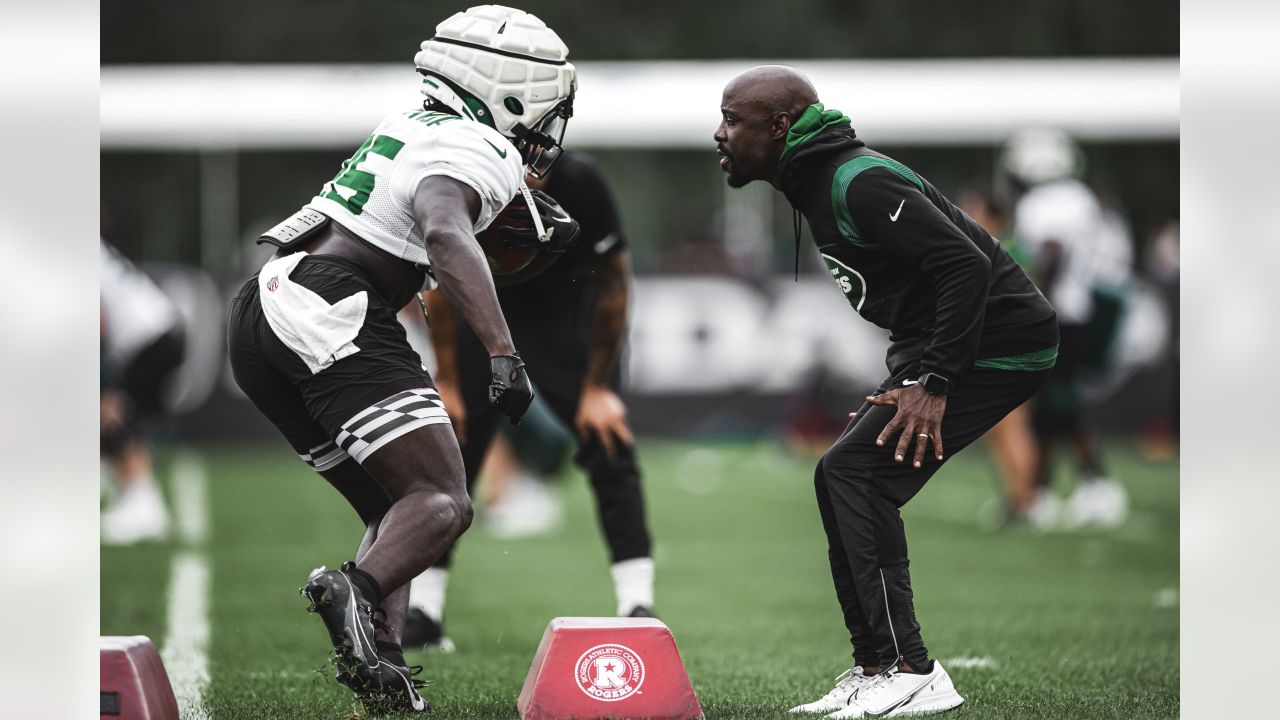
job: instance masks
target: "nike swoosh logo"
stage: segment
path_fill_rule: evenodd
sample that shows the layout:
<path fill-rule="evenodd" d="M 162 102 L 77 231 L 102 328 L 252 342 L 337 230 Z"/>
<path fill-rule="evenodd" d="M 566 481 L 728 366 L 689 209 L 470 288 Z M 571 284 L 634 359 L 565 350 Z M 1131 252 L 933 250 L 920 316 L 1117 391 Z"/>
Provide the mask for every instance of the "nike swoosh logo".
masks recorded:
<path fill-rule="evenodd" d="M 908 386 L 917 384 L 920 382 L 917 380 L 912 380 L 908 379 L 902 381 L 902 386 Z"/>
<path fill-rule="evenodd" d="M 896 222 L 897 219 L 901 212 L 902 208 L 905 203 L 905 198 L 900 203 L 898 209 L 890 215 L 891 222 Z"/>
<path fill-rule="evenodd" d="M 593 247 L 596 254 L 603 254 L 618 242 L 618 233 L 611 233 L 595 243 Z"/>
<path fill-rule="evenodd" d="M 491 142 L 486 139 L 485 138 L 485 142 L 490 145 L 501 158 L 504 159 L 507 157 L 507 151 L 503 149 L 500 149 Z"/>

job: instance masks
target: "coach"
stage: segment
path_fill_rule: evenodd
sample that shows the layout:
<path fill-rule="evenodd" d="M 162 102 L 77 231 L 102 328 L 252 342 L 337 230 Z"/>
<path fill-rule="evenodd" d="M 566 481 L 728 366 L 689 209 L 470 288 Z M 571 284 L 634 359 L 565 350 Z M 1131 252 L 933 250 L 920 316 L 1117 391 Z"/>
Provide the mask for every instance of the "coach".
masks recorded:
<path fill-rule="evenodd" d="M 852 421 L 816 467 L 815 486 L 837 596 L 851 640 L 856 665 L 825 698 L 794 708 L 798 712 L 834 713 L 832 717 L 937 713 L 963 703 L 939 662 L 930 659 L 914 614 L 905 531 L 899 511 L 950 456 L 967 446 L 1037 391 L 1055 362 L 1058 335 L 1055 311 L 994 239 L 912 169 L 866 147 L 850 127 L 850 118 L 819 103 L 816 91 L 804 76 L 785 66 L 761 66 L 739 75 L 724 88 L 721 121 L 714 137 L 731 188 L 762 179 L 782 191 L 796 212 L 798 265 L 800 214 L 804 215 L 826 267 L 856 313 L 891 332 L 887 377 L 852 417 Z"/>

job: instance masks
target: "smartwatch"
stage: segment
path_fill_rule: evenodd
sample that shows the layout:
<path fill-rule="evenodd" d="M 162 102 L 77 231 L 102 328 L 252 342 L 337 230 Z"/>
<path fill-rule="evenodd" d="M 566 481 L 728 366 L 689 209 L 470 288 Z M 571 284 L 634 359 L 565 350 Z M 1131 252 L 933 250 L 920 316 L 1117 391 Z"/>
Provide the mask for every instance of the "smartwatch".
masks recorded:
<path fill-rule="evenodd" d="M 932 395 L 939 396 L 948 394 L 951 388 L 951 383 L 947 378 L 935 373 L 927 372 L 918 379 L 918 384 L 924 388 L 926 392 Z"/>

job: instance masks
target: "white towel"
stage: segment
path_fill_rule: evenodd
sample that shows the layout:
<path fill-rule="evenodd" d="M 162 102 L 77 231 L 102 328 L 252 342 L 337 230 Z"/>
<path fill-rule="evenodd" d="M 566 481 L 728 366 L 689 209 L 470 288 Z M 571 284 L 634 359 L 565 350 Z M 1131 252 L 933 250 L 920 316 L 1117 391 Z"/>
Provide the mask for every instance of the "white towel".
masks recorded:
<path fill-rule="evenodd" d="M 304 361 L 314 375 L 339 360 L 360 351 L 353 342 L 364 322 L 368 301 L 367 292 L 360 291 L 331 305 L 318 294 L 292 281 L 289 276 L 299 262 L 307 256 L 307 252 L 298 252 L 288 256 L 270 261 L 259 272 L 259 288 L 261 304 L 268 323 L 278 338 Z"/>

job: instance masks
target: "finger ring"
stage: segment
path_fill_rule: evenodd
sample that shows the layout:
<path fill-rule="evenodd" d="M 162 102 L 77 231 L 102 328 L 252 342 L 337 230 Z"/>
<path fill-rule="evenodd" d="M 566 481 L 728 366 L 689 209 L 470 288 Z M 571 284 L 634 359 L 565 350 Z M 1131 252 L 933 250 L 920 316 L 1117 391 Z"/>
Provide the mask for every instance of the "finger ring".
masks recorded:
<path fill-rule="evenodd" d="M 921 433 L 923 434 L 918 434 L 917 437 L 922 438 L 929 438 L 930 436 L 931 435 Z"/>

